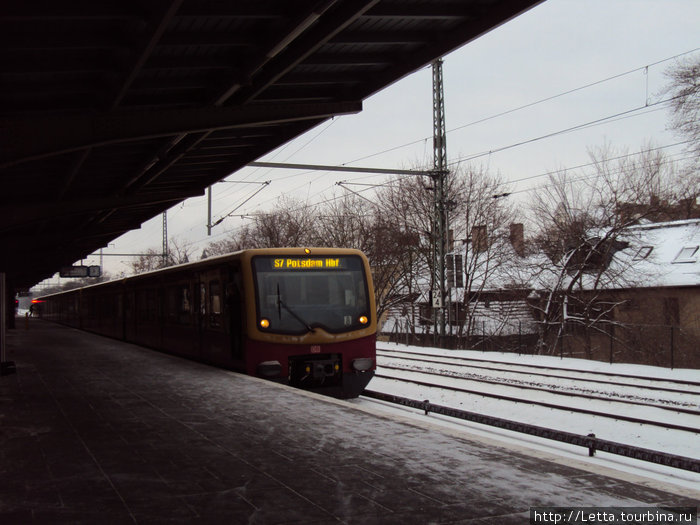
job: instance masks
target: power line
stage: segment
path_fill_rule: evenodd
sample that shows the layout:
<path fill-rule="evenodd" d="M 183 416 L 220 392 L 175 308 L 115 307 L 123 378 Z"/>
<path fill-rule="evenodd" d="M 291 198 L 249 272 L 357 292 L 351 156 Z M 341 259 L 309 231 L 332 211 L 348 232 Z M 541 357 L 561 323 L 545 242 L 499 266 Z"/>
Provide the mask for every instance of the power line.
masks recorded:
<path fill-rule="evenodd" d="M 548 184 L 543 184 L 519 190 L 512 191 L 511 194 L 525 193 L 528 192 L 548 188 L 556 185 L 556 183 L 552 183 Z M 576 182 L 592 179 L 602 176 L 602 174 L 596 173 L 590 173 L 588 174 L 584 174 L 578 177 L 569 179 L 566 181 L 567 183 Z M 680 159 L 667 159 L 662 162 L 662 165 L 667 165 L 677 161 L 687 160 L 695 157 L 691 155 Z M 620 174 L 624 172 L 624 168 L 622 167 L 614 171 L 608 173 L 612 175 Z M 551 172 L 548 174 L 555 174 L 558 172 Z"/>
<path fill-rule="evenodd" d="M 588 167 L 596 164 L 596 162 L 589 162 L 591 163 L 581 164 L 576 166 L 563 168 L 560 170 L 551 171 L 504 182 L 500 185 L 513 184 L 524 181 L 553 175 L 562 171 L 568 171 Z M 692 140 L 687 140 L 685 141 L 679 142 L 672 144 L 651 148 L 637 152 L 621 155 L 607 159 L 610 161 L 619 160 L 630 157 L 661 150 L 689 143 Z"/>
<path fill-rule="evenodd" d="M 229 213 L 223 216 L 210 226 L 216 226 L 219 224 L 234 212 L 254 197 L 268 186 L 272 182 L 269 180 L 262 183 L 262 186 L 246 199 L 238 205 L 232 209 Z"/>
<path fill-rule="evenodd" d="M 593 82 L 514 108 L 448 130 L 449 133 L 531 107 L 579 91 L 641 71 L 648 72 L 649 68 L 660 64 L 700 50 L 700 47 L 691 50 L 615 75 Z M 592 126 L 611 122 L 615 119 L 636 117 L 634 112 L 663 103 L 663 101 L 639 108 L 563 130 L 540 137 L 478 155 L 486 155 L 553 136 Z M 344 163 L 343 166 L 422 142 L 427 143 L 429 136 L 421 139 L 397 146 Z M 310 144 L 330 127 L 335 122 L 335 118 L 299 148 L 287 156 L 288 160 Z M 342 197 L 336 197 L 312 204 L 307 204 L 299 209 L 305 209 L 336 200 Z M 310 172 L 282 176 L 278 180 L 282 180 L 304 176 Z M 233 191 L 237 191 L 234 187 L 225 192 L 216 200 L 220 200 Z M 275 153 L 272 158 L 278 155 L 293 143 L 288 143 Z M 517 182 L 527 179 L 545 176 L 547 174 L 541 174 L 510 182 Z M 329 188 L 316 192 L 315 195 L 320 195 Z M 239 208 L 253 197 L 252 196 L 232 211 Z M 259 171 L 255 169 L 248 178 Z M 306 183 L 294 190 L 304 187 Z"/>
<path fill-rule="evenodd" d="M 479 120 L 450 129 L 448 133 L 490 120 L 558 98 L 641 71 L 648 73 L 649 68 L 676 59 L 680 57 L 700 50 L 700 47 L 691 50 L 614 75 L 523 105 Z M 635 117 L 634 112 L 664 103 L 663 100 L 610 116 L 546 135 L 479 154 L 467 158 L 461 157 L 449 164 L 452 165 L 463 160 L 470 160 L 540 140 L 601 124 L 615 121 L 617 119 Z M 403 145 L 394 147 L 366 156 L 341 164 L 343 166 L 422 142 L 426 142 L 430 137 L 426 137 Z M 297 150 L 291 154 L 287 158 L 291 157 L 309 144 L 329 127 L 336 120 L 334 120 Z M 312 173 L 309 171 L 278 178 L 277 181 L 300 177 Z M 291 191 L 296 191 L 308 185 L 304 184 Z M 323 189 L 315 194 L 315 196 L 327 190 Z"/>
<path fill-rule="evenodd" d="M 638 72 L 643 71 L 648 72 L 649 68 L 681 57 L 695 52 L 700 51 L 699 47 L 694 49 L 669 57 L 602 79 L 553 95 L 483 118 L 458 126 L 446 131 L 449 133 L 491 120 L 525 109 L 589 88 L 607 82 Z M 389 148 L 375 153 L 343 163 L 343 165 L 349 164 L 384 154 L 406 147 L 430 140 L 432 137 L 426 137 L 407 143 Z"/>
<path fill-rule="evenodd" d="M 462 161 L 468 161 L 517 147 L 571 132 L 576 131 L 604 123 L 611 120 L 627 115 L 629 116 L 638 111 L 672 101 L 674 98 L 662 100 L 649 105 L 641 106 L 615 114 L 574 126 L 553 132 L 530 139 L 497 148 L 489 151 L 458 158 L 454 161 L 450 162 L 450 165 L 457 164 Z"/>

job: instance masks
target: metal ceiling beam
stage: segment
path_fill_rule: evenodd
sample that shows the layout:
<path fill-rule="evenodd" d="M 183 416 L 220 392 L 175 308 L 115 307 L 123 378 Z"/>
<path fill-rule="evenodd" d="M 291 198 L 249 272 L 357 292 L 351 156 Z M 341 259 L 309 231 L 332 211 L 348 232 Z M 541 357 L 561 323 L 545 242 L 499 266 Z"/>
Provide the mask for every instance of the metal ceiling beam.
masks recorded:
<path fill-rule="evenodd" d="M 284 16 L 289 16 L 291 12 L 299 8 L 298 4 L 302 4 L 302 9 L 306 7 L 303 3 L 298 0 L 291 2 L 275 0 L 257 0 L 254 2 L 235 2 L 223 0 L 218 1 L 198 2 L 189 2 L 184 5 L 178 14 L 179 17 L 197 17 L 234 18 L 267 19 L 271 18 L 278 19 Z"/>
<path fill-rule="evenodd" d="M 160 194 L 138 194 L 127 196 L 113 196 L 108 198 L 70 201 L 54 203 L 41 203 L 23 204 L 15 206 L 6 206 L 3 210 L 5 216 L 0 227 L 0 231 L 8 230 L 49 219 L 56 219 L 69 216 L 101 211 L 109 208 L 119 209 L 164 203 L 172 203 L 181 201 L 193 196 L 203 195 L 205 190 L 199 190 L 195 193 L 190 191 L 186 194 L 182 192 L 175 192 Z"/>
<path fill-rule="evenodd" d="M 334 37 L 330 42 L 334 44 L 409 44 L 422 43 L 433 40 L 435 37 L 434 33 L 423 31 L 346 31 Z"/>
<path fill-rule="evenodd" d="M 101 238 L 108 239 L 116 237 L 133 230 L 135 228 L 125 229 L 120 229 L 83 235 L 78 239 L 73 232 L 53 232 L 29 236 L 25 235 L 13 235 L 3 237 L 7 244 L 13 246 L 15 250 L 21 250 L 23 254 L 28 251 L 35 251 L 39 252 L 56 249 L 62 251 L 66 249 L 75 250 L 74 243 L 92 244 L 101 242 Z"/>
<path fill-rule="evenodd" d="M 0 20 L 14 21 L 21 20 L 31 20 L 29 21 L 64 19 L 77 20 L 114 19 L 134 19 L 143 20 L 146 16 L 145 9 L 139 7 L 140 3 L 125 2 L 121 0 L 102 0 L 98 2 L 91 0 L 71 0 L 71 2 L 57 2 L 53 0 L 24 0 L 20 2 L 4 2 L 0 14 Z"/>
<path fill-rule="evenodd" d="M 93 115 L 38 118 L 0 118 L 0 138 L 4 145 L 0 158 L 0 168 L 23 162 L 91 147 L 143 139 L 172 136 L 183 133 L 208 132 L 223 129 L 310 120 L 360 112 L 362 108 L 362 102 L 339 102 L 335 103 L 250 105 L 239 107 L 212 107 L 169 110 L 151 110 L 132 112 L 115 112 Z"/>
<path fill-rule="evenodd" d="M 409 19 L 448 19 L 461 18 L 469 15 L 475 12 L 475 2 L 469 2 L 460 1 L 450 4 L 438 5 L 431 3 L 392 3 L 382 2 L 370 10 L 366 15 L 368 17 L 386 18 Z"/>
<path fill-rule="evenodd" d="M 245 72 L 246 78 L 251 78 L 258 74 L 268 63 L 274 59 L 310 27 L 314 25 L 324 13 L 334 5 L 337 0 L 326 0 L 322 2 L 317 2 L 305 10 L 299 9 L 300 13 L 295 13 L 294 18 L 284 29 L 274 31 L 268 41 L 259 43 L 261 51 L 255 60 L 250 63 Z M 243 87 L 243 83 L 236 79 L 232 82 L 228 82 L 219 92 L 212 102 L 215 106 L 223 105 L 236 93 Z"/>
<path fill-rule="evenodd" d="M 253 167 L 291 169 L 304 170 L 327 171 L 386 174 L 397 175 L 432 175 L 435 170 L 414 170 L 394 169 L 363 167 L 337 166 L 329 165 L 302 164 L 288 163 L 265 162 L 259 161 L 250 163 L 246 166 Z"/>
<path fill-rule="evenodd" d="M 250 86 L 245 89 L 238 101 L 250 101 L 254 99 L 263 91 L 277 80 L 289 72 L 337 35 L 353 23 L 379 2 L 379 0 L 367 0 L 344 3 L 322 18 L 312 27 L 288 46 L 284 53 L 280 53 L 253 81 Z"/>
<path fill-rule="evenodd" d="M 53 30 L 47 30 L 37 33 L 25 31 L 24 24 L 19 28 L 13 28 L 0 33 L 0 45 L 4 51 L 14 52 L 18 50 L 27 50 L 86 49 L 90 50 L 101 49 L 128 48 L 128 44 L 123 31 L 112 29 L 91 30 L 69 33 Z"/>
<path fill-rule="evenodd" d="M 363 97 L 369 96 L 384 88 L 390 83 L 410 73 L 436 57 L 442 56 L 452 51 L 458 47 L 476 39 L 540 4 L 545 0 L 504 0 L 495 7 L 484 5 L 475 9 L 471 3 L 464 3 L 465 6 L 472 6 L 465 18 L 465 12 L 460 15 L 461 23 L 445 34 L 441 34 L 439 40 L 409 53 L 393 56 L 384 52 L 383 55 L 393 66 L 374 76 L 371 83 L 364 86 Z M 380 6 L 369 13 L 368 17 L 372 12 L 383 12 Z M 343 53 L 339 57 L 341 64 L 344 59 Z M 465 39 L 465 35 L 470 35 L 469 40 Z M 316 61 L 318 55 L 311 58 Z"/>
<path fill-rule="evenodd" d="M 152 18 L 156 22 L 151 32 L 141 43 L 139 54 L 133 62 L 129 71 L 114 97 L 111 103 L 111 109 L 117 108 L 135 79 L 143 66 L 150 56 L 166 30 L 170 22 L 180 7 L 184 0 L 174 0 L 159 13 L 153 15 Z"/>

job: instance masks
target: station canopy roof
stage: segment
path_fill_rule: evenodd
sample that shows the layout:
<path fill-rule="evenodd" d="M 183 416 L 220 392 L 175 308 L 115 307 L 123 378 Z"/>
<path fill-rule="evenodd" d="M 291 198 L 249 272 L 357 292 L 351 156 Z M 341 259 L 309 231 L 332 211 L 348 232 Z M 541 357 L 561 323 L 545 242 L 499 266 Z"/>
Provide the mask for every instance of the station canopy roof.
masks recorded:
<path fill-rule="evenodd" d="M 93 1 L 17 0 L 3 3 L 0 16 L 0 266 L 12 287 L 28 287 L 107 245 L 111 241 L 186 198 L 203 194 L 206 187 L 333 116 L 360 112 L 364 98 L 534 6 L 540 0 L 113 0 Z"/>

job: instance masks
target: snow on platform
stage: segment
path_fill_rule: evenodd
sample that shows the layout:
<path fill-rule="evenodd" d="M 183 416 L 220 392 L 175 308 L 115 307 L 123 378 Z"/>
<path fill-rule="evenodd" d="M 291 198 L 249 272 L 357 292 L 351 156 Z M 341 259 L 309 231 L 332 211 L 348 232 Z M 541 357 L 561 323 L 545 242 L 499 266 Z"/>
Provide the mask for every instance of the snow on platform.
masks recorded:
<path fill-rule="evenodd" d="M 698 492 L 669 489 L 585 471 L 441 429 L 355 408 L 348 402 L 333 400 L 33 319 L 28 328 L 8 332 L 9 358 L 15 361 L 18 373 L 0 379 L 0 522 L 105 523 L 397 523 L 527 523 L 531 506 L 697 506 Z"/>

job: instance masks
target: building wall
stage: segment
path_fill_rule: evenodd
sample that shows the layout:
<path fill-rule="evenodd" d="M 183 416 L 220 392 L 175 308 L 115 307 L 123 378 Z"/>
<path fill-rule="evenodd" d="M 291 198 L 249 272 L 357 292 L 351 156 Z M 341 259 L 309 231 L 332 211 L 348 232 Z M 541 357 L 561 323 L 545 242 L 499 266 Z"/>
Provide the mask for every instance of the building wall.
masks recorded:
<path fill-rule="evenodd" d="M 596 329 L 585 330 L 579 323 L 568 322 L 563 336 L 558 343 L 563 354 L 605 361 L 633 363 L 680 368 L 700 368 L 700 287 L 679 287 L 675 288 L 654 288 L 625 290 L 598 294 L 599 301 L 612 301 L 620 303 L 614 310 L 610 323 L 599 324 Z"/>

